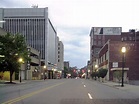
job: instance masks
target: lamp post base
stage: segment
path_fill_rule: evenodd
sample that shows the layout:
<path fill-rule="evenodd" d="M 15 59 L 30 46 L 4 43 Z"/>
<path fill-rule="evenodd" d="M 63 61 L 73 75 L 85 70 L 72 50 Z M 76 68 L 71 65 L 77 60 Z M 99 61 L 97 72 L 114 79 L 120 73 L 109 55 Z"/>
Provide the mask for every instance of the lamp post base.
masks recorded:
<path fill-rule="evenodd" d="M 124 87 L 124 85 L 121 85 L 121 87 Z"/>
<path fill-rule="evenodd" d="M 21 82 L 21 75 L 20 77 L 20 84 Z"/>

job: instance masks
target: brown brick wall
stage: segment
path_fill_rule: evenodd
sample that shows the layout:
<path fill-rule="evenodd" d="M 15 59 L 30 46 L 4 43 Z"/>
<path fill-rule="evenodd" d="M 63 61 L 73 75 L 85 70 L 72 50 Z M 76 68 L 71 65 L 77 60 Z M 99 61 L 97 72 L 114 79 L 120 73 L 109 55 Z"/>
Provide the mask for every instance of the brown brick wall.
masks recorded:
<path fill-rule="evenodd" d="M 139 80 L 139 42 L 115 42 L 111 41 L 110 44 L 110 62 L 111 62 L 109 67 L 112 68 L 112 62 L 118 62 L 119 64 L 118 68 L 119 67 L 122 67 L 122 62 L 121 64 L 122 60 L 122 53 L 119 51 L 121 51 L 121 47 L 124 46 L 126 46 L 127 50 L 125 57 L 126 58 L 125 61 L 126 61 L 125 63 L 125 67 L 129 68 L 129 70 L 127 74 L 128 74 L 129 80 Z M 110 74 L 112 74 L 111 72 Z"/>

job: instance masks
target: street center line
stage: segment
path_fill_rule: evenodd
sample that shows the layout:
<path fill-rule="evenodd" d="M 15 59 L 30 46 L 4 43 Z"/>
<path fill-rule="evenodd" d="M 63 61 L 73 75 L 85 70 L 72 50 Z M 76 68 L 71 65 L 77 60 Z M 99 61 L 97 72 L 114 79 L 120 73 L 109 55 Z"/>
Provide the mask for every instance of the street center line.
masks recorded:
<path fill-rule="evenodd" d="M 88 93 L 89 98 L 92 99 L 93 99 L 90 93 Z"/>
<path fill-rule="evenodd" d="M 49 89 L 53 88 L 60 85 L 64 83 L 64 82 L 60 83 L 59 83 L 45 88 L 40 90 L 38 90 L 34 92 L 32 92 L 28 94 L 26 94 L 22 96 L 9 100 L 1 104 L 12 104 L 19 101 L 30 97 L 37 94 Z"/>

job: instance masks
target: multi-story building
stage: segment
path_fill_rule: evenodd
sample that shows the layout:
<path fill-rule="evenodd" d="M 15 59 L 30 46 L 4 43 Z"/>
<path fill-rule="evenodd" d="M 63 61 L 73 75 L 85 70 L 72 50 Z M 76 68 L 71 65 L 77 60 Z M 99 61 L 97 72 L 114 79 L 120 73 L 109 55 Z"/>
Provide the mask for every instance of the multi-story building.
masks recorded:
<path fill-rule="evenodd" d="M 64 61 L 64 67 L 65 67 L 69 70 L 70 65 L 69 67 L 69 61 Z"/>
<path fill-rule="evenodd" d="M 62 70 L 60 71 L 64 70 L 64 46 L 62 42 L 63 41 L 58 41 L 58 53 L 57 64 L 58 70 Z"/>
<path fill-rule="evenodd" d="M 122 28 L 120 27 L 92 27 L 91 31 L 90 32 L 90 64 L 93 70 L 96 63 L 96 59 L 98 58 L 98 53 L 103 46 L 109 39 L 112 40 L 118 41 L 116 40 L 121 40 L 121 34 Z"/>
<path fill-rule="evenodd" d="M 13 33 L 13 34 L 18 33 L 22 34 L 25 38 L 27 44 L 33 48 L 34 48 L 40 51 L 41 58 L 45 63 L 47 66 L 48 61 L 54 64 L 56 64 L 56 48 L 57 44 L 56 41 L 57 35 L 56 31 L 49 18 L 48 13 L 48 8 L 38 8 L 34 7 L 36 8 L 0 8 L 0 20 L 2 20 L 7 21 L 1 25 L 6 31 Z"/>
<path fill-rule="evenodd" d="M 98 69 L 104 68 L 108 69 L 107 78 L 106 76 L 107 80 L 112 80 L 116 81 L 116 79 L 114 75 L 115 70 L 116 71 L 118 71 L 122 70 L 123 60 L 122 61 L 123 55 L 122 53 L 121 50 L 123 46 L 126 47 L 125 59 L 124 62 L 125 62 L 124 69 L 124 81 L 127 82 L 133 83 L 138 80 L 139 80 L 139 66 L 138 62 L 139 58 L 138 55 L 139 51 L 138 47 L 139 43 L 137 40 L 137 42 L 133 41 L 113 41 L 109 40 L 101 49 L 99 52 L 98 65 L 99 66 Z"/>
<path fill-rule="evenodd" d="M 126 55 L 126 59 L 124 71 L 124 81 L 130 82 L 131 83 L 136 82 L 139 78 L 138 63 L 137 63 L 139 59 L 138 56 L 139 51 L 138 50 L 139 32 L 136 32 L 136 31 L 132 29 L 128 32 L 121 32 L 121 36 L 120 34 L 116 36 L 111 37 L 107 36 L 109 38 L 105 44 L 98 50 L 98 54 L 92 53 L 93 55 L 94 56 L 90 58 L 91 61 L 91 58 L 95 60 L 92 60 L 92 63 L 98 65 L 98 66 L 97 70 L 103 68 L 109 69 L 106 77 L 107 80 L 116 80 L 114 75 L 115 71 L 119 71 L 122 70 L 122 56 L 121 49 L 124 45 L 127 49 Z M 96 40 L 97 42 L 100 40 Z M 93 41 L 95 41 L 94 38 Z M 94 49 L 94 48 L 95 47 L 91 48 Z M 94 67 L 93 69 L 95 69 Z M 116 39 L 113 39 L 114 38 Z"/>
<path fill-rule="evenodd" d="M 40 71 L 41 73 L 40 67 L 40 63 L 41 65 L 40 60 L 40 52 L 37 50 L 29 46 L 27 46 L 27 48 L 29 52 L 28 57 L 30 57 L 31 61 L 29 62 L 30 63 L 26 62 L 21 65 L 21 70 L 19 72 L 15 72 L 13 76 L 13 80 L 16 79 L 17 80 L 21 75 L 21 79 L 29 79 L 27 80 L 36 79 L 40 79 L 41 78 L 41 74 Z M 4 35 L 7 34 L 7 31 L 4 31 L 4 29 L 0 28 L 0 35 Z M 5 73 L 3 73 L 4 75 L 5 77 Z M 9 73 L 8 71 L 7 73 Z"/>
<path fill-rule="evenodd" d="M 134 42 L 139 41 L 139 31 L 137 31 L 134 29 L 130 29 L 129 32 L 122 32 L 121 37 L 123 42 L 124 41 L 133 41 Z"/>

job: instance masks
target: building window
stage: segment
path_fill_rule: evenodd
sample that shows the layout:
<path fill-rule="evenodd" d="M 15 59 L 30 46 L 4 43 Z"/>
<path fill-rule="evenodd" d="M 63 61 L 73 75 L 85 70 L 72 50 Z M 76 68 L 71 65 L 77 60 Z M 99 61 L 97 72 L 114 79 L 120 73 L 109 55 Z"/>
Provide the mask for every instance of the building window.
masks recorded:
<path fill-rule="evenodd" d="M 58 62 L 60 62 L 60 59 L 58 59 Z"/>
<path fill-rule="evenodd" d="M 60 47 L 58 47 L 58 50 L 60 50 Z"/>
<path fill-rule="evenodd" d="M 94 39 L 96 39 L 96 36 L 94 34 Z"/>
<path fill-rule="evenodd" d="M 98 36 L 98 39 L 101 39 L 101 36 Z"/>
<path fill-rule="evenodd" d="M 101 41 L 98 41 L 98 45 L 101 45 Z"/>
<path fill-rule="evenodd" d="M 105 60 L 105 53 L 103 56 L 103 63 Z"/>
<path fill-rule="evenodd" d="M 58 57 L 59 58 L 60 58 L 59 54 Z"/>
<path fill-rule="evenodd" d="M 129 40 L 132 40 L 132 37 L 129 37 Z"/>
<path fill-rule="evenodd" d="M 60 54 L 60 51 L 58 51 L 58 54 Z"/>
<path fill-rule="evenodd" d="M 133 40 L 135 40 L 135 37 L 132 37 Z M 136 37 L 136 39 L 137 39 L 137 38 Z"/>
<path fill-rule="evenodd" d="M 94 41 L 94 45 L 96 45 L 96 41 Z"/>
<path fill-rule="evenodd" d="M 108 53 L 105 53 L 105 61 L 107 58 L 106 54 Z"/>
<path fill-rule="evenodd" d="M 106 53 L 106 59 L 107 61 L 109 56 L 108 55 L 108 50 Z"/>
<path fill-rule="evenodd" d="M 127 37 L 124 37 L 124 40 L 127 40 Z"/>

